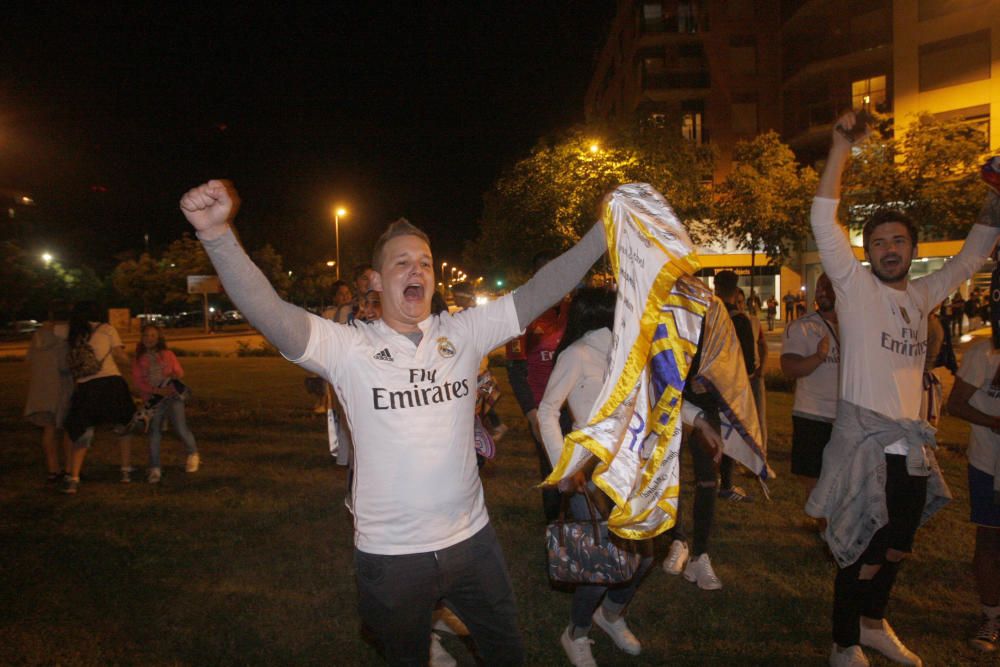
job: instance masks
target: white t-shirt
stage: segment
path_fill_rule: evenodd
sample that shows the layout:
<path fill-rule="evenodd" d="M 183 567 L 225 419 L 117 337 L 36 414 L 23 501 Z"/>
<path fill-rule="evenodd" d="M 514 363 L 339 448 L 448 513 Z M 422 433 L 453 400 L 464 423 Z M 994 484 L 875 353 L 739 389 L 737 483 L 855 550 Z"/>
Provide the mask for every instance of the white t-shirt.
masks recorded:
<path fill-rule="evenodd" d="M 479 362 L 489 351 L 520 333 L 512 294 L 487 304 L 452 315 L 433 316 L 418 324 L 423 334 L 419 347 L 380 320 L 370 324 L 342 325 L 312 315 L 309 342 L 302 357 L 292 361 L 325 378 L 333 385 L 346 414 L 355 446 L 354 483 L 351 501 L 355 519 L 355 546 L 366 553 L 393 555 L 427 552 L 445 548 L 472 536 L 488 522 L 473 444 L 474 413 Z"/>
<path fill-rule="evenodd" d="M 1000 354 L 992 351 L 992 342 L 988 339 L 979 342 L 972 346 L 964 353 L 962 365 L 958 372 L 958 377 L 976 389 L 968 401 L 970 406 L 990 416 L 1000 416 L 1000 383 L 993 384 L 1000 362 Z M 970 465 L 993 476 L 996 469 L 997 459 L 1000 455 L 1000 436 L 985 426 L 972 424 L 967 455 Z"/>
<path fill-rule="evenodd" d="M 96 357 L 102 364 L 100 371 L 93 375 L 78 378 L 76 382 L 81 383 L 100 378 L 121 375 L 112 353 L 114 348 L 124 349 L 124 345 L 116 329 L 109 324 L 92 322 L 93 331 L 88 341 Z"/>
<path fill-rule="evenodd" d="M 837 329 L 836 325 L 827 323 L 819 313 L 814 312 L 787 325 L 783 340 L 782 354 L 793 354 L 805 357 L 814 355 L 820 342 L 825 336 L 829 338 L 829 351 L 824 361 L 810 374 L 796 379 L 793 415 L 820 421 L 833 422 L 836 416 L 838 395 L 840 351 L 836 335 Z"/>
<path fill-rule="evenodd" d="M 835 218 L 839 200 L 816 197 L 813 202 L 811 216 L 812 227 L 823 266 L 835 289 L 841 348 L 840 398 L 856 405 L 872 410 L 892 419 L 919 419 L 924 364 L 927 341 L 927 318 L 931 310 L 982 266 L 997 239 L 998 230 L 978 224 L 973 226 L 960 252 L 934 273 L 907 282 L 905 290 L 898 290 L 888 286 L 855 258 L 845 233 Z M 903 443 L 892 443 L 885 452 L 905 454 L 907 449 Z"/>

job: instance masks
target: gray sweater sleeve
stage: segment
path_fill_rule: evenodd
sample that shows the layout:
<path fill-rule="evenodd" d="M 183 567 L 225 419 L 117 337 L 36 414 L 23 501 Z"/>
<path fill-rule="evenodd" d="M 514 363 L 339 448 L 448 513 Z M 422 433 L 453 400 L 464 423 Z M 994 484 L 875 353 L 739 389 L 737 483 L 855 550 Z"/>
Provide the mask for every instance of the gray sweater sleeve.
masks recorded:
<path fill-rule="evenodd" d="M 310 334 L 310 325 L 308 312 L 281 299 L 265 276 L 246 254 L 230 228 L 219 238 L 201 241 L 220 278 L 230 299 L 252 325 L 259 331 L 289 359 L 297 359 L 305 353 Z"/>
<path fill-rule="evenodd" d="M 526 283 L 515 291 L 513 298 L 518 318 L 519 326 L 523 329 L 547 309 L 556 303 L 576 286 L 595 262 L 608 250 L 603 223 L 598 221 L 575 246 L 544 266 Z"/>

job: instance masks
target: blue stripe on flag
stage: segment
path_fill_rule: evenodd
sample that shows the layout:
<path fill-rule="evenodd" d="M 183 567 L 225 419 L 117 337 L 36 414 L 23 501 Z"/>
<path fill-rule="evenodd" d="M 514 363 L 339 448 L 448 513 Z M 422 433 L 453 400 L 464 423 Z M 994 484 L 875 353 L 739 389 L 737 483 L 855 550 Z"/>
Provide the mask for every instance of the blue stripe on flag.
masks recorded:
<path fill-rule="evenodd" d="M 659 400 L 668 386 L 674 387 L 678 390 L 683 390 L 683 382 L 675 359 L 672 350 L 665 350 L 650 357 L 649 365 L 655 400 Z M 653 337 L 654 342 L 668 337 L 668 332 L 665 325 L 660 324 L 657 327 Z"/>

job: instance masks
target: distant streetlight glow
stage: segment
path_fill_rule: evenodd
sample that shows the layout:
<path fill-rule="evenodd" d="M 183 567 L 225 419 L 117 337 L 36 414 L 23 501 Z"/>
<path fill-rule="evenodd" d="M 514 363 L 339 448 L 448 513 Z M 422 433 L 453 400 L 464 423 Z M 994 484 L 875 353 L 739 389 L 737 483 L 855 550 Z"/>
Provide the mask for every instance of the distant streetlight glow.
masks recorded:
<path fill-rule="evenodd" d="M 599 150 L 599 143 L 595 142 L 591 144 L 589 149 L 591 153 L 597 153 Z"/>
<path fill-rule="evenodd" d="M 335 259 L 336 273 L 336 278 L 340 280 L 340 266 L 339 243 L 339 224 L 340 218 L 347 215 L 347 210 L 342 207 L 338 207 L 334 210 L 335 226 L 336 261 Z"/>
<path fill-rule="evenodd" d="M 332 260 L 326 262 L 326 266 L 331 268 L 336 265 L 336 261 Z"/>
<path fill-rule="evenodd" d="M 54 258 L 52 254 L 48 252 L 44 252 L 41 256 L 42 261 L 45 263 L 46 267 L 50 265 Z"/>

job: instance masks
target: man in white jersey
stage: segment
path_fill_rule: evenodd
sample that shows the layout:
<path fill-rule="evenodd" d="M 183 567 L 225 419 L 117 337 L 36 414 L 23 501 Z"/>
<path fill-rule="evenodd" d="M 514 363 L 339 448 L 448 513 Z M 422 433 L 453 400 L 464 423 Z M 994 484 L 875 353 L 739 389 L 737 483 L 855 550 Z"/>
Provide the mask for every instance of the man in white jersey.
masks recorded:
<path fill-rule="evenodd" d="M 184 194 L 180 208 L 196 230 L 233 302 L 285 357 L 330 381 L 341 400 L 355 441 L 355 468 L 352 502 L 355 524 L 355 565 L 361 617 L 377 634 L 392 665 L 423 665 L 428 661 L 433 607 L 443 599 L 467 625 L 486 664 L 522 664 L 523 651 L 512 590 L 501 550 L 486 511 L 472 443 L 477 373 L 481 358 L 509 339 L 574 286 L 607 248 L 602 225 L 598 223 L 576 246 L 544 268 L 514 294 L 454 315 L 430 316 L 430 303 L 435 285 L 432 254 L 426 234 L 402 219 L 391 225 L 375 245 L 371 286 L 382 293 L 382 320 L 363 325 L 334 323 L 281 300 L 243 251 L 228 225 L 235 214 L 235 193 L 222 181 L 211 181 Z"/>
<path fill-rule="evenodd" d="M 792 414 L 793 436 L 791 459 L 791 470 L 802 482 L 807 495 L 812 491 L 820 475 L 823 452 L 831 434 L 837 408 L 840 352 L 837 329 L 836 298 L 832 284 L 826 274 L 821 274 L 816 283 L 815 296 L 818 310 L 789 324 L 785 329 L 781 359 L 782 373 L 796 380 Z"/>
<path fill-rule="evenodd" d="M 836 222 L 842 173 L 851 153 L 855 115 L 849 112 L 837 120 L 829 155 L 812 208 L 811 223 L 823 266 L 835 289 L 841 348 L 840 401 L 831 439 L 824 453 L 822 474 L 807 504 L 807 513 L 829 522 L 824 536 L 839 566 L 834 592 L 832 665 L 868 665 L 860 645 L 870 646 L 901 664 L 922 665 L 921 659 L 901 643 L 883 616 L 901 561 L 911 549 L 917 526 L 951 498 L 933 456 L 934 433 L 919 415 L 929 312 L 983 264 L 996 240 L 1000 216 L 988 205 L 979 219 L 992 225 L 975 224 L 959 254 L 947 261 L 939 271 L 911 282 L 907 276 L 917 243 L 916 226 L 900 211 L 880 210 L 863 227 L 863 247 L 872 269 L 868 270 L 855 259 L 845 232 Z"/>
<path fill-rule="evenodd" d="M 967 454 L 970 507 L 970 520 L 976 527 L 975 553 L 973 563 L 976 586 L 982 608 L 981 624 L 970 642 L 974 647 L 987 652 L 996 651 L 1000 645 L 1000 352 L 993 349 L 992 340 L 982 340 L 966 351 L 948 402 L 949 413 L 971 423 Z"/>

